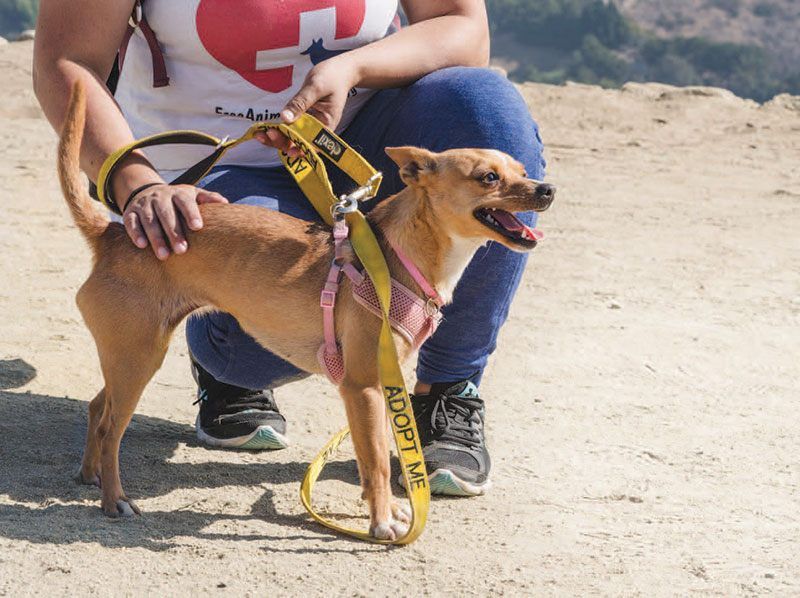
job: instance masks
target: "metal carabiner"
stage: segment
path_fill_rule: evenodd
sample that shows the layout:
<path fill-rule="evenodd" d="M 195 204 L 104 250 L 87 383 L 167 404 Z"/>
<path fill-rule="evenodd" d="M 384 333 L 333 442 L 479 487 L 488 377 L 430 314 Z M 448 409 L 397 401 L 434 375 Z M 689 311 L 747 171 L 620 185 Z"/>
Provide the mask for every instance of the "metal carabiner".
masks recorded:
<path fill-rule="evenodd" d="M 352 195 L 342 195 L 339 201 L 331 206 L 331 213 L 334 219 L 337 220 L 343 218 L 346 214 L 354 212 L 358 210 L 358 201 Z"/>

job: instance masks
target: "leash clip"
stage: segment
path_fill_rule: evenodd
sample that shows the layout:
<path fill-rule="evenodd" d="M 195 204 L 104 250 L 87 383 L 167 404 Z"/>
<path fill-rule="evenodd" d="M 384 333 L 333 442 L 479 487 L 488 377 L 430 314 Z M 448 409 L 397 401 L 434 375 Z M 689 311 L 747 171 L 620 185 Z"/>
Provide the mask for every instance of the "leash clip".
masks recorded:
<path fill-rule="evenodd" d="M 343 219 L 346 214 L 354 212 L 358 210 L 358 198 L 353 197 L 356 192 L 346 195 L 342 195 L 339 201 L 335 203 L 331 206 L 331 213 L 335 221 Z"/>

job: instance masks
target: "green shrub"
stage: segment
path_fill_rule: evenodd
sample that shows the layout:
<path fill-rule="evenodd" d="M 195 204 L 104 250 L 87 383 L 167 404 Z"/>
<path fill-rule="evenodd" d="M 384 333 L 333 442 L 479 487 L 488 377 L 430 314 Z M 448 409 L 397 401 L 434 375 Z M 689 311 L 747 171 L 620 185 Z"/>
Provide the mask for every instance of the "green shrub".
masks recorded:
<path fill-rule="evenodd" d="M 778 16 L 782 14 L 780 7 L 769 2 L 763 1 L 755 4 L 753 8 L 753 13 L 757 16 L 763 18 L 769 18 Z"/>

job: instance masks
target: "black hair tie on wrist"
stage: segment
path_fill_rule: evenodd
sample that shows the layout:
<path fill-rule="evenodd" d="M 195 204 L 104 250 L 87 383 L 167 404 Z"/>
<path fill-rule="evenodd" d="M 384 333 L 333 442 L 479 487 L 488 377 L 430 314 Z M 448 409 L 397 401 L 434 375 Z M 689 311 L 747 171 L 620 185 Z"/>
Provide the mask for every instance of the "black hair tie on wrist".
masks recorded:
<path fill-rule="evenodd" d="M 134 189 L 129 195 L 122 208 L 119 215 L 123 215 L 128 206 L 135 197 L 141 192 L 151 187 L 158 185 L 165 184 L 161 182 L 152 182 L 140 186 Z"/>

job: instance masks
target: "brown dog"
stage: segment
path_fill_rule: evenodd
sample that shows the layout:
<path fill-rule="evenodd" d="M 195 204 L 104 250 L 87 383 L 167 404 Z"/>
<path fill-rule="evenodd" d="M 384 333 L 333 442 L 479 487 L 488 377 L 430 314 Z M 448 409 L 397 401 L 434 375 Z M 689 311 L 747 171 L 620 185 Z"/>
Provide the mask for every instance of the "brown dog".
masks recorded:
<path fill-rule="evenodd" d="M 126 495 L 120 482 L 118 456 L 120 442 L 144 388 L 162 363 L 173 330 L 182 319 L 197 309 L 210 308 L 230 312 L 246 331 L 266 347 L 305 371 L 322 373 L 316 355 L 322 341 L 322 315 L 318 298 L 334 255 L 330 231 L 323 226 L 257 207 L 236 205 L 201 205 L 205 226 L 198 232 L 187 231 L 191 250 L 162 262 L 148 252 L 135 248 L 122 227 L 95 210 L 80 177 L 79 154 L 85 119 L 85 97 L 81 86 L 75 86 L 59 144 L 58 165 L 62 189 L 75 222 L 93 249 L 95 267 L 77 294 L 77 304 L 96 342 L 105 384 L 90 404 L 87 440 L 79 476 L 81 481 L 102 486 L 102 510 L 111 517 L 129 516 L 140 511 Z M 527 251 L 537 244 L 530 232 L 511 213 L 547 209 L 554 198 L 554 187 L 526 178 L 523 166 L 506 155 L 493 150 L 459 149 L 437 154 L 418 148 L 400 147 L 385 150 L 398 165 L 407 189 L 384 201 L 369 214 L 371 225 L 382 233 L 382 242 L 392 276 L 410 289 L 419 289 L 388 246 L 387 240 L 406 253 L 448 303 L 458 280 L 479 246 L 492 239 L 516 251 Z M 355 449 L 364 497 L 369 501 L 371 534 L 384 540 L 403 536 L 409 516 L 392 501 L 385 404 L 378 380 L 376 357 L 380 319 L 368 315 L 352 297 L 346 282 L 335 309 L 336 330 L 344 355 L 345 377 L 340 386 Z M 400 336 L 395 335 L 401 360 L 409 356 L 412 347 Z"/>

